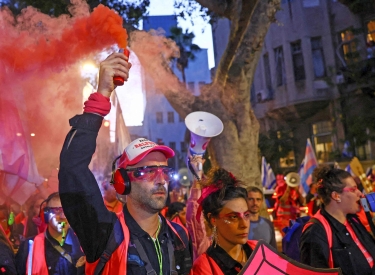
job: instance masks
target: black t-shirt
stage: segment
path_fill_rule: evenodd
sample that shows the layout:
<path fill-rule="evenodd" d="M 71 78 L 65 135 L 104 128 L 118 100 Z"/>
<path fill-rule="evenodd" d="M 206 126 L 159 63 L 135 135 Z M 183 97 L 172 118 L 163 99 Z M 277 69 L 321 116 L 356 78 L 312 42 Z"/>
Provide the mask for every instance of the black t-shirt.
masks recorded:
<path fill-rule="evenodd" d="M 243 267 L 240 263 L 235 260 L 222 248 L 218 245 L 211 245 L 206 252 L 208 256 L 212 258 L 217 264 L 225 275 L 236 275 L 240 272 Z M 246 254 L 246 255 L 248 259 L 253 251 L 253 250 L 247 243 L 243 245 L 243 248 Z"/>

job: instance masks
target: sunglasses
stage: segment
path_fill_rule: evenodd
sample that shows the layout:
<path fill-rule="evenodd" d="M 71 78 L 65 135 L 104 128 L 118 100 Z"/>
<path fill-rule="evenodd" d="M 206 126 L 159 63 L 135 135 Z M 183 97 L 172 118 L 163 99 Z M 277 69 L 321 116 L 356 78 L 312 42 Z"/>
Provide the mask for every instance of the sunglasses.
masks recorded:
<path fill-rule="evenodd" d="M 147 181 L 153 181 L 160 175 L 163 179 L 165 181 L 169 182 L 173 180 L 173 176 L 175 175 L 174 169 L 170 167 L 166 166 L 143 166 L 145 167 L 141 167 L 125 169 L 129 175 L 129 176 L 134 177 L 132 178 L 136 180 Z"/>
<path fill-rule="evenodd" d="M 227 223 L 237 223 L 242 219 L 245 221 L 249 221 L 250 219 L 250 211 L 245 211 L 247 212 L 241 212 L 243 213 L 237 212 L 232 212 L 227 214 L 219 215 L 218 217 L 219 219 L 223 219 Z"/>
<path fill-rule="evenodd" d="M 63 213 L 63 208 L 61 207 L 49 207 L 49 212 L 50 212 L 54 214 L 58 215 Z"/>
<path fill-rule="evenodd" d="M 343 192 L 350 192 L 355 193 L 358 189 L 358 187 L 356 186 L 352 187 L 347 187 L 343 188 Z"/>

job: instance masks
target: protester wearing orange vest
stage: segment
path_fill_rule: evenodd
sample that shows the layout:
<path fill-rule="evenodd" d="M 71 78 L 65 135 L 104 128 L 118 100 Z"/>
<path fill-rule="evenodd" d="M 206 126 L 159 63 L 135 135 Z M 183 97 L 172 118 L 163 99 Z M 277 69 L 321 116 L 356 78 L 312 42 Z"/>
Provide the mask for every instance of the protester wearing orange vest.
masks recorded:
<path fill-rule="evenodd" d="M 205 253 L 201 254 L 194 262 L 191 275 L 217 275 L 238 274 L 243 267 L 255 248 L 257 241 L 253 240 L 248 240 L 248 236 L 250 224 L 250 213 L 247 203 L 247 192 L 245 188 L 240 187 L 243 183 L 237 179 L 229 172 L 221 168 L 212 168 L 202 182 L 202 194 L 198 202 L 200 206 L 195 217 L 199 222 L 201 213 L 203 214 L 208 226 L 212 228 L 212 237 L 213 241 Z"/>
<path fill-rule="evenodd" d="M 340 267 L 344 275 L 366 275 L 375 274 L 375 267 L 374 263 L 375 255 L 375 241 L 372 236 L 368 233 L 356 214 L 361 210 L 360 201 L 362 194 L 359 190 L 355 181 L 349 173 L 343 170 L 327 167 L 321 167 L 314 170 L 314 176 L 317 180 L 318 195 L 322 199 L 323 203 L 321 209 L 317 214 L 319 218 L 315 216 L 311 219 L 312 223 L 307 226 L 301 236 L 300 241 L 300 246 L 301 262 L 310 266 L 320 268 L 327 268 Z"/>
<path fill-rule="evenodd" d="M 127 194 L 127 201 L 122 212 L 116 213 L 110 212 L 105 206 L 97 182 L 88 167 L 96 147 L 96 139 L 104 117 L 109 113 L 111 105 L 109 97 L 114 89 L 113 76 L 119 76 L 127 80 L 130 66 L 124 54 L 118 53 L 112 53 L 100 66 L 98 92 L 90 95 L 89 99 L 85 103 L 84 114 L 75 116 L 70 121 L 71 129 L 66 138 L 60 155 L 59 186 L 63 207 L 68 220 L 78 237 L 87 258 L 86 269 L 86 274 L 101 274 L 105 275 L 120 274 L 135 274 L 139 275 L 150 274 L 189 274 L 192 264 L 191 247 L 187 233 L 182 227 L 166 220 L 159 212 L 165 207 L 168 191 L 168 186 L 173 177 L 172 170 L 167 164 L 167 159 L 174 156 L 173 150 L 166 146 L 160 146 L 146 139 L 137 139 L 128 145 L 119 159 L 117 169 L 115 160 L 113 170 L 113 182 L 117 192 L 121 194 Z"/>
<path fill-rule="evenodd" d="M 60 198 L 58 193 L 52 193 L 41 206 L 41 216 L 48 225 L 47 229 L 33 238 L 26 239 L 21 245 L 16 256 L 16 261 L 17 271 L 20 275 L 24 274 L 53 275 L 57 274 L 61 275 L 84 274 L 84 268 L 85 258 L 80 246 L 79 242 L 72 229 L 70 229 L 62 208 Z"/>

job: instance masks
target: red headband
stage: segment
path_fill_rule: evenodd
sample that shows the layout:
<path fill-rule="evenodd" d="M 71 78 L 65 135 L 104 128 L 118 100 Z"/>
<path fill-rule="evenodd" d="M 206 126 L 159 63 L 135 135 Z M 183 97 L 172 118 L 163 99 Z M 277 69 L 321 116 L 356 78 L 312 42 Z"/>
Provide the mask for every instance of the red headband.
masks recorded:
<path fill-rule="evenodd" d="M 221 189 L 216 186 L 216 185 L 213 184 L 209 186 L 202 189 L 202 193 L 200 197 L 197 201 L 197 202 L 199 205 L 198 209 L 197 210 L 196 217 L 197 221 L 200 221 L 200 218 L 202 210 L 202 206 L 201 204 L 205 198 L 206 198 L 211 194 Z"/>

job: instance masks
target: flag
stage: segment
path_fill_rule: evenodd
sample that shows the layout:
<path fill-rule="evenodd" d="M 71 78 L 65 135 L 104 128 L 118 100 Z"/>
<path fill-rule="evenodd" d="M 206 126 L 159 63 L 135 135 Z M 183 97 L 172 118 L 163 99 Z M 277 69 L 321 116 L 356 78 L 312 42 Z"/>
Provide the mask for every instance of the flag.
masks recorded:
<path fill-rule="evenodd" d="M 263 156 L 262 158 L 261 175 L 262 186 L 266 189 L 272 189 L 275 187 L 276 183 L 276 179 L 270 164 L 267 163 L 265 157 Z"/>
<path fill-rule="evenodd" d="M 344 170 L 351 174 L 352 176 L 356 176 L 352 170 L 350 166 L 350 162 L 345 168 Z"/>
<path fill-rule="evenodd" d="M 318 163 L 315 155 L 314 150 L 311 144 L 310 139 L 307 139 L 307 143 L 305 152 L 305 156 L 302 162 L 298 173 L 299 173 L 301 179 L 301 183 L 300 190 L 303 196 L 304 196 L 308 193 L 310 186 L 312 182 L 312 175 L 315 168 L 318 167 Z"/>
<path fill-rule="evenodd" d="M 343 148 L 342 155 L 344 157 L 348 158 L 352 158 L 353 156 L 353 154 L 350 149 L 350 145 L 349 141 L 345 141 Z"/>
<path fill-rule="evenodd" d="M 15 100 L 11 98 L 7 99 L 3 97 L 0 100 L 0 127 L 1 131 L 0 138 L 0 202 L 4 202 L 8 197 L 19 203 L 23 204 L 28 197 L 36 190 L 36 186 L 42 183 L 44 179 L 39 175 L 34 157 L 29 140 L 29 136 L 25 130 L 19 111 L 16 105 Z"/>

